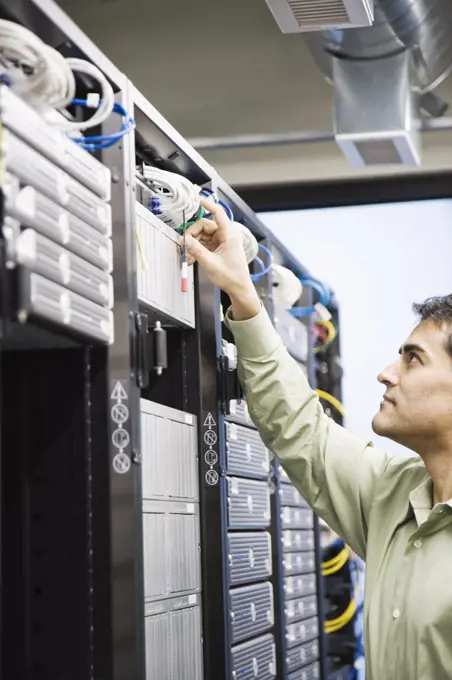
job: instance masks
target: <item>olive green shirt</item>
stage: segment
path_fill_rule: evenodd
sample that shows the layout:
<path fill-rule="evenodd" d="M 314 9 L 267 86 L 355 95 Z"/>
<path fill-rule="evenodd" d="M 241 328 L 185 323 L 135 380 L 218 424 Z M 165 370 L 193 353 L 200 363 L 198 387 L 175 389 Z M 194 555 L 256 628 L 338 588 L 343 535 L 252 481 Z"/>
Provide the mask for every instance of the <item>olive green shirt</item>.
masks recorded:
<path fill-rule="evenodd" d="M 245 389 L 249 412 L 268 448 L 277 456 L 293 483 L 316 512 L 366 563 L 365 615 L 366 680 L 444 680 L 452 678 L 452 502 L 432 505 L 432 483 L 421 460 L 416 457 L 405 458 L 388 455 L 336 424 L 325 415 L 316 394 L 310 387 L 299 366 L 287 352 L 263 309 L 258 316 L 248 321 L 236 322 L 227 314 L 226 323 L 233 333 L 238 351 L 240 378 Z"/>

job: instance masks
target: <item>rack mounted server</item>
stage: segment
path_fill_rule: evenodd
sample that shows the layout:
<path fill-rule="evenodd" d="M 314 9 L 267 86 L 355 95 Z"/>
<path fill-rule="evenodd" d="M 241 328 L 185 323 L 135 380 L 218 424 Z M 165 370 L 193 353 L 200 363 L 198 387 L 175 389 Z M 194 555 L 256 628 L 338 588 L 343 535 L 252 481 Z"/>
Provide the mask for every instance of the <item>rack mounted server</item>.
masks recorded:
<path fill-rule="evenodd" d="M 6 172 L 3 185 L 3 196 L 5 218 L 6 266 L 15 272 L 16 301 L 13 315 L 20 323 L 32 317 L 102 342 L 112 343 L 114 338 L 112 309 L 113 303 L 111 221 L 111 174 L 109 169 L 47 123 L 30 107 L 5 86 L 0 86 L 0 122 L 2 126 L 1 153 Z"/>
<path fill-rule="evenodd" d="M 136 130 L 95 158 L 51 126 L 7 88 L 0 86 L 1 151 L 5 169 L 2 193 L 4 211 L 0 241 L 1 305 L 1 362 L 7 356 L 1 391 L 1 450 L 17 448 L 18 456 L 2 456 L 2 553 L 5 557 L 3 580 L 4 676 L 14 662 L 18 679 L 59 677 L 71 680 L 89 677 L 129 680 L 325 680 L 317 527 L 312 513 L 268 451 L 253 424 L 237 382 L 235 347 L 223 337 L 220 294 L 200 271 L 190 270 L 188 292 L 181 292 L 179 238 L 149 210 L 149 189 L 136 169 L 143 162 L 177 171 L 199 186 L 210 187 L 232 207 L 235 216 L 302 275 L 304 269 L 219 176 L 157 112 L 125 76 L 91 43 L 51 0 L 0 1 L 0 15 L 22 22 L 41 37 L 59 35 L 66 54 L 83 55 L 98 66 L 114 86 L 117 100 L 136 121 Z M 312 355 L 307 327 L 281 310 L 274 317 L 275 326 L 294 357 L 308 374 Z M 75 625 L 71 637 L 61 627 L 68 600 Z M 265 280 L 261 291 L 270 298 L 271 284 Z"/>

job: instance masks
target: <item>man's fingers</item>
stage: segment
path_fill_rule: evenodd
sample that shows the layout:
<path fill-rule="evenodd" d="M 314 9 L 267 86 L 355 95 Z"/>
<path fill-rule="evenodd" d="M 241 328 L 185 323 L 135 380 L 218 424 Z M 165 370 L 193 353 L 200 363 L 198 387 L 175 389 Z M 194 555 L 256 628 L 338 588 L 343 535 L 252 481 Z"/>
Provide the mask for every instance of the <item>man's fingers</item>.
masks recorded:
<path fill-rule="evenodd" d="M 202 237 L 207 237 L 211 238 L 218 230 L 217 224 L 212 220 L 201 218 L 189 227 L 186 231 L 186 233 L 191 235 L 195 238 Z"/>
<path fill-rule="evenodd" d="M 208 212 L 212 214 L 214 220 L 217 225 L 219 230 L 223 233 L 229 228 L 231 223 L 223 207 L 211 199 L 200 196 L 200 203 Z"/>
<path fill-rule="evenodd" d="M 189 257 L 189 261 L 191 260 L 199 262 L 202 266 L 207 266 L 211 263 L 213 255 L 208 249 L 195 238 L 190 234 L 186 234 L 186 244 L 188 252 Z"/>

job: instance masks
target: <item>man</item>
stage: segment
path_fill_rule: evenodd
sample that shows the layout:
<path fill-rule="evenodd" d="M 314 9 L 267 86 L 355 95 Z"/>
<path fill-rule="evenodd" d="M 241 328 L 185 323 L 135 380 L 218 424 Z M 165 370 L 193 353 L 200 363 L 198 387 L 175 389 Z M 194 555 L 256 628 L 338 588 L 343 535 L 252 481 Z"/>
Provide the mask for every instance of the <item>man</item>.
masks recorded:
<path fill-rule="evenodd" d="M 212 212 L 215 222 L 202 220 L 192 226 L 187 241 L 191 262 L 198 261 L 212 281 L 229 295 L 231 303 L 226 322 L 234 335 L 238 351 L 240 377 L 246 392 L 249 411 L 266 445 L 278 457 L 294 484 L 312 507 L 367 563 L 365 603 L 366 680 L 447 680 L 452 676 L 452 296 L 434 299 L 416 307 L 421 320 L 400 351 L 400 358 L 377 377 L 386 390 L 373 426 L 375 432 L 401 443 L 418 453 L 420 457 L 393 457 L 375 449 L 328 418 L 296 363 L 289 357 L 260 302 L 250 278 L 239 235 L 235 233 L 222 209 L 209 201 L 204 206 Z"/>

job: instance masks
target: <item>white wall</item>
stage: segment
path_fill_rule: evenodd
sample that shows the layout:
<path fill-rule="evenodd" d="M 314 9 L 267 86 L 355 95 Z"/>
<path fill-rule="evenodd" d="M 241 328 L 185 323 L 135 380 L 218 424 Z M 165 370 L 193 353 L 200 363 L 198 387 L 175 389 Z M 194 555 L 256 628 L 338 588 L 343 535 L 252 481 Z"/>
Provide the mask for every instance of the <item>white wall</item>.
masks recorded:
<path fill-rule="evenodd" d="M 376 376 L 381 369 L 396 358 L 399 348 L 416 323 L 410 305 L 427 297 L 452 292 L 452 201 L 435 201 L 265 214 L 260 217 L 310 271 L 333 287 L 339 300 L 341 316 L 341 341 L 344 369 L 343 394 L 351 428 L 391 452 L 404 454 L 406 450 L 373 434 L 371 428 L 372 417 L 378 409 L 384 389 L 377 383 Z"/>

